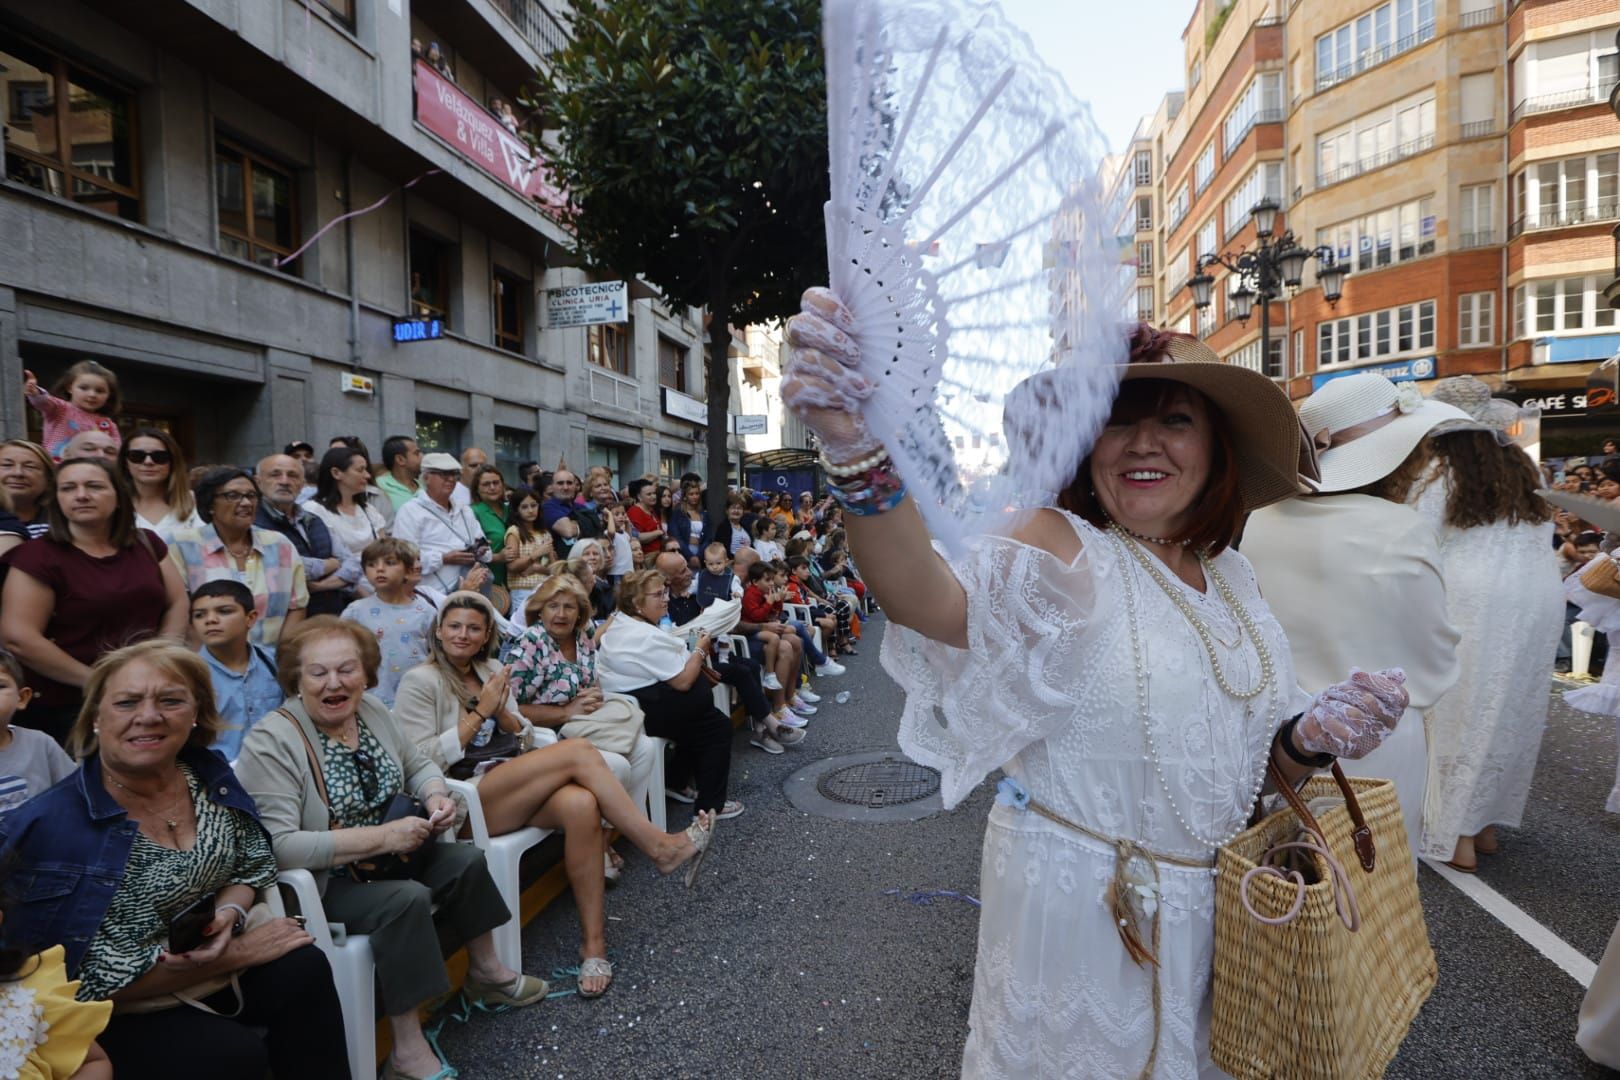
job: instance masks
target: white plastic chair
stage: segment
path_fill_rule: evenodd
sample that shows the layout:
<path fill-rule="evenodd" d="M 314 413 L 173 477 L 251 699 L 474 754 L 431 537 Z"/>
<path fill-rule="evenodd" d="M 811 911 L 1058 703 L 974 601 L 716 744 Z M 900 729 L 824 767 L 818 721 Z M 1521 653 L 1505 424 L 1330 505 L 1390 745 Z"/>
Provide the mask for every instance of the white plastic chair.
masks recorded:
<path fill-rule="evenodd" d="M 476 786 L 465 781 L 445 778 L 451 790 L 461 793 L 468 806 L 468 823 L 474 845 L 484 852 L 490 873 L 510 912 L 510 920 L 493 930 L 493 939 L 498 960 L 513 971 L 522 971 L 521 934 L 522 927 L 520 865 L 522 855 L 550 835 L 551 830 L 528 826 L 509 833 L 491 836 Z"/>
<path fill-rule="evenodd" d="M 800 604 L 783 603 L 784 614 L 793 620 L 801 623 L 810 631 L 813 642 L 817 650 L 826 656 L 826 651 L 820 627 L 815 621 L 809 606 Z"/>
<path fill-rule="evenodd" d="M 293 894 L 307 931 L 328 959 L 342 1007 L 351 1076 L 358 1078 L 376 1075 L 377 1069 L 375 1033 L 376 1013 L 374 964 L 368 935 L 349 934 L 340 945 L 334 940 L 313 874 L 305 869 L 281 869 L 277 882 Z M 267 900 L 276 916 L 287 914 L 278 888 L 270 889 Z"/>

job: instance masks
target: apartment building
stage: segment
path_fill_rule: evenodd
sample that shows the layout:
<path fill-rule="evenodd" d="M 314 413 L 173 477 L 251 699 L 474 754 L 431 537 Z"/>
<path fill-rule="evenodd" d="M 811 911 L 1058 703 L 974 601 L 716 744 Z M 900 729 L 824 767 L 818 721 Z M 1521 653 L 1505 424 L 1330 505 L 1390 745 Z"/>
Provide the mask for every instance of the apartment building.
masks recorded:
<path fill-rule="evenodd" d="M 1164 95 L 1155 113 L 1142 117 L 1124 153 L 1104 160 L 1104 175 L 1110 177 L 1106 204 L 1126 262 L 1133 267 L 1137 281 L 1127 303 L 1127 317 L 1161 325 L 1165 317 L 1162 183 L 1165 135 L 1181 109 L 1182 94 L 1175 92 Z"/>
<path fill-rule="evenodd" d="M 1610 229 L 1620 216 L 1620 134 L 1607 103 L 1620 75 L 1615 48 L 1620 6 L 1599 0 L 1256 0 L 1199 0 L 1183 36 L 1187 68 L 1186 104 L 1168 136 L 1176 148 L 1164 167 L 1167 323 L 1205 338 L 1221 355 L 1282 380 L 1296 400 L 1345 372 L 1371 370 L 1424 384 L 1452 374 L 1480 374 L 1501 394 L 1545 405 L 1544 452 L 1561 453 L 1605 421 L 1584 417 L 1584 380 L 1598 362 L 1620 350 L 1614 311 L 1601 309 L 1615 250 Z M 1217 266 L 1213 302 L 1200 312 L 1186 286 L 1201 253 L 1236 252 L 1257 242 L 1248 211 L 1264 195 L 1283 207 L 1276 227 L 1351 271 L 1337 304 L 1328 303 L 1309 268 L 1300 289 L 1270 306 L 1272 340 L 1260 343 L 1258 309 L 1243 323 L 1227 299 L 1236 282 Z"/>
<path fill-rule="evenodd" d="M 700 312 L 666 305 L 638 281 L 600 323 L 552 329 L 547 293 L 588 282 L 554 213 L 559 198 L 504 111 L 566 37 L 555 11 L 539 0 L 68 0 L 47 4 L 0 0 L 0 100 L 5 134 L 0 214 L 0 416 L 7 434 L 21 434 L 30 419 L 19 396 L 24 367 L 48 381 L 74 360 L 95 357 L 122 379 L 127 422 L 170 428 L 195 462 L 247 461 L 292 439 L 360 435 L 376 453 L 386 435 L 413 432 L 426 448 L 484 447 L 510 473 L 521 460 L 609 465 L 621 477 L 703 468 L 705 413 Z"/>

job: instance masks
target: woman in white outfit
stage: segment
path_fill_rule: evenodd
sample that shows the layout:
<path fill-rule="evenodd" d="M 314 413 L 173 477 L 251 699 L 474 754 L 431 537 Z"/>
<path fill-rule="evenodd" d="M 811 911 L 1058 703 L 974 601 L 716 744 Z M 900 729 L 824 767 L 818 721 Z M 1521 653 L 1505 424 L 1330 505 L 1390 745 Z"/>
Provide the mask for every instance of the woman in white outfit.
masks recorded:
<path fill-rule="evenodd" d="M 1411 704 L 1392 738 L 1371 755 L 1345 768 L 1347 774 L 1389 779 L 1395 783 L 1409 843 L 1416 854 L 1421 838 L 1429 768 L 1424 716 L 1458 680 L 1458 632 L 1449 621 L 1439 542 L 1432 526 L 1403 502 L 1428 460 L 1423 438 L 1441 421 L 1470 419 L 1459 409 L 1425 399 L 1413 384 L 1398 387 L 1382 375 L 1359 373 L 1332 380 L 1302 403 L 1299 418 L 1318 449 L 1319 495 L 1287 500 L 1252 515 L 1240 545 L 1255 567 L 1261 589 L 1288 638 L 1301 688 L 1312 693 L 1340 677 L 1349 662 L 1376 668 L 1400 664 Z"/>
<path fill-rule="evenodd" d="M 934 552 L 920 514 L 852 406 L 870 386 L 846 333 L 848 311 L 826 290 L 812 290 L 789 331 L 793 352 L 782 396 L 818 433 L 861 569 L 895 625 L 882 643 L 884 665 L 908 693 L 899 742 L 911 758 L 941 770 L 943 801 L 952 807 L 997 766 L 1008 774 L 986 828 L 980 886 L 983 903 L 964 1077 L 1172 1077 L 1221 1076 L 1208 1056 L 1209 997 L 1214 937 L 1214 851 L 1245 826 L 1271 758 L 1296 780 L 1330 760 L 1323 752 L 1365 753 L 1401 714 L 1399 679 L 1360 675 L 1314 703 L 1297 694 L 1287 642 L 1261 599 L 1247 561 L 1229 546 L 1241 513 L 1297 490 L 1299 429 L 1283 392 L 1259 373 L 1223 363 L 1195 339 L 1139 327 L 1110 422 L 1057 507 L 1033 511 L 1008 535 L 984 537 L 965 559 L 950 565 Z M 1056 390 L 1040 383 L 1056 372 L 1037 376 L 1016 390 L 1008 406 L 1008 445 L 1022 449 L 1040 428 L 1039 405 Z M 1134 961 L 1127 935 L 1150 953 L 1157 923 L 1159 947 L 1152 961 Z M 1122 929 L 1113 896 L 1122 895 L 1130 915 Z"/>
<path fill-rule="evenodd" d="M 330 532 L 351 552 L 358 556 L 372 541 L 389 535 L 388 525 L 381 513 L 370 504 L 367 491 L 370 480 L 369 466 L 365 453 L 340 445 L 328 450 L 320 462 L 314 497 L 301 505 L 326 524 Z"/>
<path fill-rule="evenodd" d="M 1477 867 L 1477 855 L 1497 852 L 1496 826 L 1520 826 L 1547 720 L 1547 690 L 1563 621 L 1564 601 L 1552 539 L 1552 509 L 1536 494 L 1541 478 L 1531 458 L 1506 436 L 1520 410 L 1508 401 L 1493 401 L 1488 386 L 1470 375 L 1437 382 L 1429 398 L 1464 409 L 1474 420 L 1441 423 L 1428 436 L 1433 462 L 1408 501 L 1435 528 L 1439 540 L 1450 622 L 1460 631 L 1458 683 L 1428 713 L 1430 770 L 1420 854 L 1470 873 Z"/>

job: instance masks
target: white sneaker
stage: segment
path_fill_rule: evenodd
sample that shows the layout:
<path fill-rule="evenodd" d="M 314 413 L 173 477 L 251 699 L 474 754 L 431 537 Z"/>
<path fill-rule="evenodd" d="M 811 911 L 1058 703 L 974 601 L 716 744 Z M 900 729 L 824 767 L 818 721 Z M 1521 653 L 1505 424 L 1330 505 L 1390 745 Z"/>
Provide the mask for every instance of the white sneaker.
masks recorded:
<path fill-rule="evenodd" d="M 789 709 L 785 708 L 774 716 L 776 720 L 783 727 L 794 729 L 806 728 L 808 722 L 806 718 Z"/>
<path fill-rule="evenodd" d="M 815 673 L 817 677 L 825 677 L 836 676 L 844 674 L 846 670 L 844 666 L 829 658 L 827 662 L 815 668 Z"/>
<path fill-rule="evenodd" d="M 801 687 L 796 697 L 799 700 L 809 704 L 815 704 L 821 700 L 820 696 L 814 693 L 807 687 Z"/>
<path fill-rule="evenodd" d="M 817 708 L 804 702 L 797 696 L 788 702 L 788 707 L 793 710 L 796 714 L 803 716 L 809 716 L 813 715 L 817 712 Z"/>
<path fill-rule="evenodd" d="M 778 677 L 772 672 L 765 672 L 762 681 L 762 685 L 766 690 L 775 691 L 783 689 Z"/>
<path fill-rule="evenodd" d="M 784 752 L 782 745 L 766 731 L 762 725 L 752 728 L 750 744 L 769 754 L 779 755 Z"/>

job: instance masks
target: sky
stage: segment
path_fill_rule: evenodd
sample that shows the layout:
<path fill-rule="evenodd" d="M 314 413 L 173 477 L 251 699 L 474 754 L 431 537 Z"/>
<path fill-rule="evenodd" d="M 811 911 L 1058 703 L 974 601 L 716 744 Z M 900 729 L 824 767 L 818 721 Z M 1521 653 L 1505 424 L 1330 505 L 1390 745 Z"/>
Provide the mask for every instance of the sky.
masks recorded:
<path fill-rule="evenodd" d="M 999 0 L 1006 14 L 1030 35 L 1046 62 L 1063 76 L 1075 97 L 1089 105 L 1100 128 L 1115 153 L 1126 147 L 1140 117 L 1153 112 L 1165 92 L 1183 87 L 1181 32 L 1192 15 L 1195 0 Z"/>

